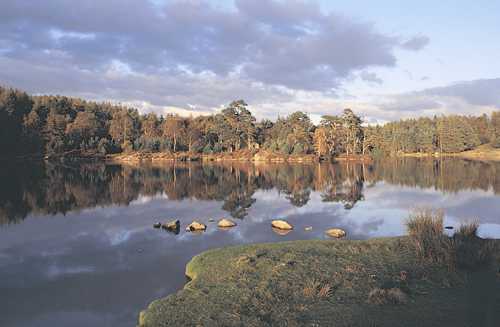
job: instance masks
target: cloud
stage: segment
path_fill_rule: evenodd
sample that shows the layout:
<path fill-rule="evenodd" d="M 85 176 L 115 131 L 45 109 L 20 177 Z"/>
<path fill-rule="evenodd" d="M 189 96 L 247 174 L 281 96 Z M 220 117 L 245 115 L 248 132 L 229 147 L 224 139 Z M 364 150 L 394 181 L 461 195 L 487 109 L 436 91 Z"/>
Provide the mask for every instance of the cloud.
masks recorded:
<path fill-rule="evenodd" d="M 470 115 L 472 111 L 476 115 L 480 115 L 484 113 L 490 114 L 492 110 L 500 110 L 500 78 L 494 79 L 481 79 L 470 81 L 459 81 L 443 87 L 437 87 L 429 88 L 419 91 L 408 92 L 397 94 L 381 95 L 371 102 L 377 107 L 388 115 L 399 113 L 405 112 L 404 116 L 416 118 L 420 116 L 429 116 L 454 113 Z"/>
<path fill-rule="evenodd" d="M 416 36 L 401 44 L 401 48 L 408 50 L 418 51 L 425 47 L 429 42 L 430 40 L 428 37 L 424 36 Z"/>
<path fill-rule="evenodd" d="M 363 22 L 339 13 L 324 14 L 317 3 L 305 3 L 293 0 L 236 0 L 232 11 L 208 1 L 169 1 L 165 5 L 143 0 L 78 0 L 67 2 L 55 0 L 33 1 L 28 5 L 15 0 L 3 0 L 0 15 L 0 81 L 7 86 L 20 87 L 31 93 L 58 93 L 70 96 L 92 96 L 88 100 L 140 103 L 144 102 L 154 107 L 196 108 L 211 111 L 236 99 L 244 98 L 250 104 L 262 104 L 277 101 L 290 101 L 301 91 L 337 94 L 356 73 L 365 81 L 380 85 L 381 79 L 366 70 L 376 67 L 394 67 L 397 60 L 393 52 L 398 48 L 420 50 L 429 40 L 424 36 L 414 37 L 404 43 L 401 36 L 388 36 L 376 31 L 371 23 Z"/>
<path fill-rule="evenodd" d="M 379 78 L 378 78 L 376 73 L 370 73 L 366 70 L 362 70 L 359 75 L 362 80 L 367 82 L 371 84 L 381 84 L 384 82 Z"/>
<path fill-rule="evenodd" d="M 485 106 L 494 106 L 500 108 L 500 78 L 494 79 L 481 79 L 470 81 L 460 81 L 444 87 L 438 87 L 432 88 L 422 91 L 425 94 L 436 96 L 447 96 L 456 97 L 461 99 L 472 105 Z"/>

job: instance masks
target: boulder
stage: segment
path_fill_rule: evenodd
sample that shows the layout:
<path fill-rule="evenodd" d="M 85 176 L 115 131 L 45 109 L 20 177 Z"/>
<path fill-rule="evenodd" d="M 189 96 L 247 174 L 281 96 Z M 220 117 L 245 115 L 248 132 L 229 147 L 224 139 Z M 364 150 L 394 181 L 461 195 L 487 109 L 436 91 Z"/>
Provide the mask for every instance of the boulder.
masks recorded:
<path fill-rule="evenodd" d="M 341 239 L 345 238 L 346 234 L 346 232 L 340 229 L 331 229 L 325 232 L 326 235 L 335 239 L 341 240 Z"/>
<path fill-rule="evenodd" d="M 176 220 L 171 222 L 165 223 L 164 222 L 161 226 L 165 229 L 174 229 L 180 227 L 180 221 L 178 220 Z"/>
<path fill-rule="evenodd" d="M 172 222 L 162 224 L 162 228 L 168 232 L 170 234 L 175 235 L 179 234 L 180 228 L 180 222 L 181 221 L 177 220 Z"/>
<path fill-rule="evenodd" d="M 185 230 L 188 231 L 205 230 L 206 230 L 207 226 L 204 224 L 200 222 L 194 221 L 196 222 L 192 222 Z"/>
<path fill-rule="evenodd" d="M 222 219 L 218 224 L 218 227 L 232 227 L 236 226 L 236 223 L 230 220 L 226 219 Z"/>
<path fill-rule="evenodd" d="M 279 229 L 288 230 L 292 230 L 293 228 L 290 224 L 285 221 L 281 220 L 275 220 L 271 222 L 271 226 Z"/>

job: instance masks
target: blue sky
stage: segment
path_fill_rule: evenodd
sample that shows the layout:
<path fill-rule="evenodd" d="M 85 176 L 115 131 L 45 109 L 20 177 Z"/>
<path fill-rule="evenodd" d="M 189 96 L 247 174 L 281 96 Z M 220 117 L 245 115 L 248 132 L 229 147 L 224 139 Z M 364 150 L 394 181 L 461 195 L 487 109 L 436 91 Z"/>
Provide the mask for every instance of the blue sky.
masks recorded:
<path fill-rule="evenodd" d="M 274 119 L 279 115 L 285 116 L 299 110 L 306 112 L 317 122 L 323 114 L 340 114 L 344 108 L 350 108 L 369 123 L 454 113 L 462 115 L 489 115 L 500 108 L 500 67 L 498 60 L 500 49 L 500 1 L 352 1 L 248 0 L 225 1 L 101 0 L 45 0 L 33 1 L 3 0 L 0 4 L 0 85 L 20 88 L 31 94 L 58 94 L 101 102 L 119 103 L 136 108 L 141 112 L 178 113 L 182 116 L 218 113 L 233 100 L 244 99 L 255 117 Z"/>

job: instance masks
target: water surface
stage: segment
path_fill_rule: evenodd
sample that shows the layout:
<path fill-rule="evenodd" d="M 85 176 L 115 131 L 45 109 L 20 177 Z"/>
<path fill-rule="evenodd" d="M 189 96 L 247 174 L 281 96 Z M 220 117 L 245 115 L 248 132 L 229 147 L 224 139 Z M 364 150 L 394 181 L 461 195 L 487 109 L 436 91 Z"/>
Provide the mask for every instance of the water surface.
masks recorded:
<path fill-rule="evenodd" d="M 411 205 L 425 204 L 445 210 L 445 224 L 457 227 L 462 217 L 479 218 L 483 223 L 480 232 L 482 236 L 500 238 L 500 218 L 498 214 L 500 190 L 500 164 L 452 158 L 434 159 L 405 158 L 401 159 L 382 159 L 366 165 L 343 164 L 197 163 L 168 163 L 127 166 L 98 163 L 43 164 L 2 162 L 0 200 L 0 326 L 134 326 L 138 324 L 139 313 L 155 300 L 177 291 L 185 285 L 184 267 L 196 255 L 208 249 L 244 244 L 309 239 L 327 239 L 323 232 L 334 227 L 347 231 L 347 240 L 403 235 L 401 220 Z M 154 223 L 176 220 L 181 221 L 181 232 L 176 236 L 153 228 Z M 283 218 L 294 226 L 294 230 L 284 236 L 271 230 L 270 221 Z M 207 232 L 198 235 L 186 232 L 184 228 L 196 220 L 208 225 Z M 226 231 L 217 228 L 217 222 L 224 218 L 235 221 L 238 226 Z"/>

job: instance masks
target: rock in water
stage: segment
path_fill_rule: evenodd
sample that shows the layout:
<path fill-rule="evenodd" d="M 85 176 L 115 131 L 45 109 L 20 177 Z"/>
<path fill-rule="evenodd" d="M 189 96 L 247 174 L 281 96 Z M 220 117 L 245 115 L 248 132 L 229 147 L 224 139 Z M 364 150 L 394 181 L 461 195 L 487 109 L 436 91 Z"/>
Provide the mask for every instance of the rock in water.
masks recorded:
<path fill-rule="evenodd" d="M 152 226 L 155 228 L 159 229 L 161 227 L 161 223 L 159 222 L 157 223 L 156 223 Z"/>
<path fill-rule="evenodd" d="M 346 232 L 340 229 L 332 229 L 325 232 L 326 235 L 335 239 L 341 240 L 341 239 L 345 238 L 346 234 Z"/>
<path fill-rule="evenodd" d="M 177 220 L 172 222 L 162 224 L 162 228 L 166 230 L 169 234 L 175 235 L 179 234 L 180 228 L 180 222 L 181 221 Z"/>
<path fill-rule="evenodd" d="M 218 224 L 218 227 L 232 227 L 236 226 L 236 223 L 230 220 L 226 219 L 222 219 Z"/>
<path fill-rule="evenodd" d="M 281 220 L 275 220 L 271 222 L 271 226 L 277 228 L 287 230 L 292 230 L 293 228 L 290 224 L 285 221 Z"/>
<path fill-rule="evenodd" d="M 206 230 L 207 226 L 204 224 L 200 222 L 194 221 L 196 222 L 192 222 L 185 230 L 187 231 L 202 230 Z"/>

